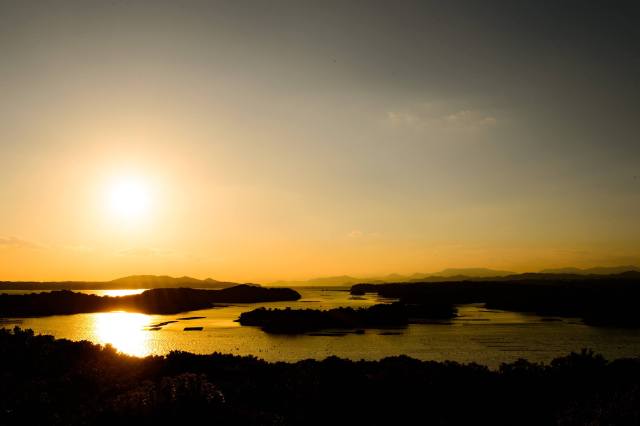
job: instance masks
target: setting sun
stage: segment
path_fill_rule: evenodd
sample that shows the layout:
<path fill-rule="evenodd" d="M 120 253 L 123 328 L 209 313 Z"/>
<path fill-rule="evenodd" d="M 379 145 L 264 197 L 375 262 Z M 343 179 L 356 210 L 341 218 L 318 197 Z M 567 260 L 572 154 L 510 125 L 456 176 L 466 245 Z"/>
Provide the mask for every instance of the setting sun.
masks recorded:
<path fill-rule="evenodd" d="M 120 220 L 131 221 L 143 219 L 148 215 L 150 209 L 151 199 L 150 189 L 148 185 L 144 180 L 134 177 L 124 177 L 118 179 L 110 185 L 108 195 L 108 204 L 111 214 L 116 218 Z"/>

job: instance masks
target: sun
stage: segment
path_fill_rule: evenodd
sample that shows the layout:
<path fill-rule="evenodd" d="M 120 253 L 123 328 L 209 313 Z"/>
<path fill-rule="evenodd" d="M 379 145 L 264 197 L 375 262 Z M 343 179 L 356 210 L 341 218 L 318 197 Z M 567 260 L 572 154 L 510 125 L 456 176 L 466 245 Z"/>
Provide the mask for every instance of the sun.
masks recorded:
<path fill-rule="evenodd" d="M 128 221 L 140 220 L 145 218 L 149 215 L 151 200 L 151 192 L 148 184 L 142 178 L 127 176 L 129 177 L 121 177 L 112 182 L 109 188 L 107 200 L 110 213 L 117 219 Z"/>

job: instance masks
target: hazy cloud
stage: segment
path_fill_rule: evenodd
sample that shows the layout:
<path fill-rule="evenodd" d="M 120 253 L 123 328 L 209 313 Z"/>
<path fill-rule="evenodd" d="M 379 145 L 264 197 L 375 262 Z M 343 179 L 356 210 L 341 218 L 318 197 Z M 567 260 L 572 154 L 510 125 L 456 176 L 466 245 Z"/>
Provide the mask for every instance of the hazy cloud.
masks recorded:
<path fill-rule="evenodd" d="M 432 103 L 423 103 L 416 106 L 387 111 L 387 122 L 397 128 L 408 128 L 416 130 L 452 129 L 471 130 L 480 130 L 494 127 L 498 124 L 498 120 L 494 115 L 486 113 L 478 109 L 464 108 L 453 108 Z"/>
<path fill-rule="evenodd" d="M 420 126 L 424 124 L 424 120 L 415 114 L 409 111 L 388 111 L 387 114 L 387 118 L 390 123 L 395 126 L 406 126 L 411 127 L 416 126 Z"/>
<path fill-rule="evenodd" d="M 13 236 L 7 237 L 0 237 L 0 248 L 4 248 L 6 249 L 10 248 L 21 249 L 39 249 L 43 247 L 43 246 L 37 243 L 29 241 Z"/>
<path fill-rule="evenodd" d="M 452 126 L 467 128 L 483 128 L 492 127 L 497 124 L 496 118 L 492 116 L 483 114 L 478 111 L 470 110 L 462 110 L 448 115 L 443 118 L 445 122 Z"/>
<path fill-rule="evenodd" d="M 47 245 L 13 236 L 7 237 L 0 237 L 0 249 L 9 249 L 7 248 L 19 249 L 60 250 L 82 253 L 89 253 L 94 251 L 94 249 L 90 247 L 82 245 L 54 245 L 56 244 Z"/>
<path fill-rule="evenodd" d="M 360 230 L 356 229 L 351 231 L 345 236 L 350 239 L 373 239 L 381 237 L 380 233 L 376 232 L 364 232 Z"/>

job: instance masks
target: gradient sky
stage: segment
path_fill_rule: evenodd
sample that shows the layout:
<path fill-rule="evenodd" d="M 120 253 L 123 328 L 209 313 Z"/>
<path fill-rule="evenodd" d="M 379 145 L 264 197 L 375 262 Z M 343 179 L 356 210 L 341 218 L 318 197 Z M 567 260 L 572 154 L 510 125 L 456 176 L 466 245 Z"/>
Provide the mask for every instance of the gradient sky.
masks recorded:
<path fill-rule="evenodd" d="M 128 274 L 164 274 L 259 282 L 337 274 L 368 275 L 433 271 L 448 267 L 487 267 L 521 271 L 552 267 L 640 263 L 640 4 L 636 1 L 382 1 L 320 2 L 286 1 L 171 2 L 117 1 L 0 1 L 0 279 L 109 279 Z M 110 190 L 120 179 L 143 182 L 150 208 L 134 220 L 119 218 L 109 206 Z"/>

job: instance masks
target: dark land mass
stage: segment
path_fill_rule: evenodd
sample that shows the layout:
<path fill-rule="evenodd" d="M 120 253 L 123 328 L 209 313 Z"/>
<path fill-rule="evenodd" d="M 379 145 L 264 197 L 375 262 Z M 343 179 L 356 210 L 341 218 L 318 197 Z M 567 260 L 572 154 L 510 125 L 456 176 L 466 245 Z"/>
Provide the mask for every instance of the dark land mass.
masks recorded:
<path fill-rule="evenodd" d="M 153 314 L 172 314 L 210 308 L 216 303 L 250 303 L 299 300 L 300 296 L 296 291 L 285 288 L 268 288 L 243 284 L 219 290 L 209 290 L 182 288 L 150 289 L 139 294 L 116 297 L 92 295 L 65 290 L 19 295 L 0 294 L 0 317 L 32 317 L 121 310 Z"/>
<path fill-rule="evenodd" d="M 637 425 L 640 420 L 640 358 L 608 361 L 588 351 L 555 359 L 547 365 L 520 360 L 492 370 L 482 365 L 421 361 L 404 356 L 386 358 L 379 361 L 353 361 L 332 357 L 321 361 L 309 360 L 292 363 L 269 363 L 255 358 L 220 354 L 200 355 L 183 352 L 172 352 L 166 356 L 139 358 L 118 354 L 113 348 L 40 336 L 16 328 L 12 331 L 0 328 L 0 424 L 8 426 L 21 425 L 155 425 L 207 424 L 226 425 L 397 425 L 412 424 L 463 425 L 467 424 L 544 426 Z"/>
<path fill-rule="evenodd" d="M 423 304 L 419 305 L 398 303 L 380 304 L 365 308 L 336 308 L 328 310 L 302 309 L 275 309 L 259 308 L 241 314 L 237 322 L 244 326 L 258 326 L 267 333 L 290 334 L 296 334 L 329 329 L 354 329 L 403 327 L 417 319 L 444 320 L 453 319 L 456 315 L 456 308 L 450 304 Z"/>
<path fill-rule="evenodd" d="M 638 310 L 640 299 L 640 272 L 626 272 L 614 275 L 589 275 L 525 274 L 529 277 L 516 280 L 482 281 L 465 281 L 438 283 L 357 284 L 351 288 L 351 294 L 358 295 L 374 292 L 383 297 L 397 299 L 404 303 L 418 304 L 423 303 L 450 304 L 485 303 L 487 308 L 532 313 L 545 316 L 576 317 L 591 325 L 605 326 L 640 327 L 640 317 Z"/>
<path fill-rule="evenodd" d="M 40 282 L 34 281 L 0 281 L 0 292 L 3 290 L 98 290 L 151 288 L 173 288 L 184 287 L 204 289 L 219 289 L 238 285 L 238 283 L 219 281 L 209 278 L 202 280 L 186 276 L 182 277 L 159 276 L 153 275 L 135 275 L 102 282 L 80 281 Z"/>

